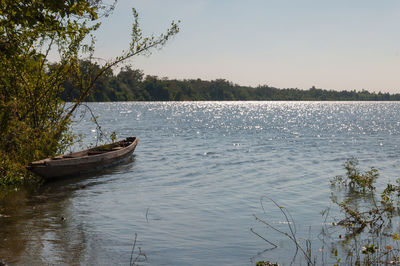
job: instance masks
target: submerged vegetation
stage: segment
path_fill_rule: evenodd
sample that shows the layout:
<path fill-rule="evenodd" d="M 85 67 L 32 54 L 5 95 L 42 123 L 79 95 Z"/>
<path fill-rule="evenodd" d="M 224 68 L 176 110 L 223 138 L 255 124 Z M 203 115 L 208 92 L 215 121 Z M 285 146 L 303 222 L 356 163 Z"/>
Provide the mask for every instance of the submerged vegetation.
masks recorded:
<path fill-rule="evenodd" d="M 328 214 L 335 211 L 330 208 L 322 212 L 325 221 L 318 238 L 321 246 L 318 252 L 314 250 L 310 239 L 303 239 L 296 236 L 296 225 L 288 210 L 271 199 L 265 197 L 260 201 L 265 214 L 263 202 L 265 200 L 272 202 L 274 206 L 278 208 L 283 216 L 287 225 L 288 231 L 283 230 L 266 220 L 255 216 L 256 220 L 260 222 L 273 231 L 289 239 L 294 245 L 296 251 L 291 263 L 297 259 L 308 265 L 332 264 L 361 265 L 400 264 L 400 233 L 399 228 L 395 228 L 393 221 L 400 218 L 400 178 L 395 184 L 387 183 L 381 193 L 377 192 L 375 184 L 380 175 L 374 167 L 367 171 L 363 172 L 358 169 L 358 161 L 350 158 L 344 165 L 347 173 L 343 176 L 337 176 L 331 180 L 331 200 L 338 214 L 332 217 Z M 271 247 L 265 251 L 273 250 L 279 246 L 252 230 L 257 235 L 265 240 Z M 267 261 L 261 261 L 257 265 L 274 265 Z M 300 254 L 302 258 L 295 258 Z M 332 220 L 327 224 L 328 219 Z"/>
<path fill-rule="evenodd" d="M 152 49 L 161 47 L 174 35 L 179 31 L 178 25 L 173 21 L 167 32 L 158 36 L 144 36 L 140 28 L 137 11 L 133 9 L 133 19 L 131 39 L 128 49 L 119 56 L 93 68 L 82 68 L 81 61 L 89 62 L 90 67 L 95 60 L 93 56 L 95 45 L 93 34 L 100 26 L 100 18 L 110 15 L 116 3 L 109 5 L 99 1 L 85 0 L 55 1 L 42 0 L 0 1 L 0 145 L 0 185 L 18 185 L 29 179 L 25 167 L 28 162 L 49 157 L 62 152 L 75 140 L 70 127 L 75 110 L 96 90 L 96 85 L 118 64 L 136 55 L 151 53 Z M 62 99 L 67 81 L 74 86 L 75 97 L 68 105 Z M 58 52 L 59 59 L 58 63 L 50 63 L 48 57 L 51 52 Z"/>

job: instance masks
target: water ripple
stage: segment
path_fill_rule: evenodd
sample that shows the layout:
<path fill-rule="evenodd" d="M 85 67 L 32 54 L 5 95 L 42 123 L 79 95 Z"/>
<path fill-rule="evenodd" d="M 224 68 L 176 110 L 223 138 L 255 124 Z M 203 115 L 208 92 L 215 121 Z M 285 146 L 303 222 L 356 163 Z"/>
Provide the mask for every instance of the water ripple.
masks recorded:
<path fill-rule="evenodd" d="M 400 135 L 400 104 L 393 102 L 386 103 L 330 102 L 162 102 L 146 103 L 127 103 L 106 103 L 90 104 L 106 132 L 116 131 L 120 137 L 137 136 L 141 139 L 133 162 L 116 168 L 97 178 L 73 180 L 72 193 L 57 192 L 45 194 L 52 201 L 44 201 L 42 207 L 47 215 L 38 215 L 30 219 L 29 225 L 36 239 L 46 247 L 36 245 L 27 250 L 14 262 L 38 262 L 36 254 L 46 254 L 50 259 L 40 261 L 46 264 L 54 264 L 65 259 L 68 252 L 76 256 L 81 264 L 93 264 L 92 258 L 98 264 L 128 263 L 134 232 L 138 233 L 140 245 L 147 255 L 149 265 L 248 265 L 250 258 L 265 248 L 248 230 L 252 227 L 263 233 L 264 228 L 254 221 L 252 214 L 264 215 L 260 205 L 260 196 L 267 195 L 289 209 L 300 228 L 322 225 L 319 212 L 329 205 L 329 179 L 344 172 L 342 165 L 347 158 L 359 157 L 361 167 L 376 166 L 384 177 L 395 178 L 397 174 L 396 168 L 400 154 L 397 143 Z M 86 130 L 94 127 L 87 118 L 75 125 L 74 131 L 88 136 L 85 143 L 95 142 L 96 133 Z M 268 219 L 286 227 L 278 210 L 267 204 L 266 210 Z M 76 248 L 72 249 L 62 244 L 50 245 L 46 239 L 60 240 L 61 235 L 68 235 L 70 241 L 76 243 Z M 52 219 L 61 212 L 71 218 L 60 227 L 57 219 Z M 58 227 L 46 227 L 46 235 L 40 227 L 41 222 Z"/>

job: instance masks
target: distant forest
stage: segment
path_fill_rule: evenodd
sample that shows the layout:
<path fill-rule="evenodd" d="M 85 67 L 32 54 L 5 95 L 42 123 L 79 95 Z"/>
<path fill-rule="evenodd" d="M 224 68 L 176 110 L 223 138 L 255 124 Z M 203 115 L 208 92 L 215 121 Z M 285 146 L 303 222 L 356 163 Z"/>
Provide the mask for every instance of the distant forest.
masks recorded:
<path fill-rule="evenodd" d="M 224 79 L 219 79 L 208 81 L 197 79 L 178 80 L 146 75 L 140 70 L 125 67 L 115 76 L 112 71 L 108 71 L 96 81 L 93 93 L 85 100 L 91 102 L 124 101 L 251 101 L 333 101 L 400 101 L 400 94 L 378 93 L 371 93 L 365 90 L 359 91 L 341 91 L 325 90 L 313 87 L 308 90 L 304 90 L 293 88 L 278 89 L 267 85 L 261 85 L 256 87 L 242 86 L 233 83 Z M 62 99 L 66 101 L 72 101 L 78 97 L 81 80 L 75 80 L 72 73 L 70 79 L 63 84 L 65 89 L 62 95 Z M 98 65 L 82 61 L 80 63 L 81 71 L 87 74 L 88 79 L 95 78 L 95 73 L 100 69 Z"/>

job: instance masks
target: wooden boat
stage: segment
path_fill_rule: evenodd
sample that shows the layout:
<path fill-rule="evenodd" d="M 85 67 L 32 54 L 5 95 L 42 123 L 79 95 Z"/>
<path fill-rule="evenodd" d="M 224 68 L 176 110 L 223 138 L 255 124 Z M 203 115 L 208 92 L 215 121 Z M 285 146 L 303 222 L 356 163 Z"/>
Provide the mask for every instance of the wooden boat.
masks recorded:
<path fill-rule="evenodd" d="M 74 176 L 97 171 L 117 164 L 129 158 L 129 157 L 135 149 L 138 143 L 139 139 L 135 137 L 130 137 L 113 143 L 100 146 L 89 149 L 55 157 L 32 162 L 31 162 L 27 168 L 31 171 L 41 176 L 47 180 L 55 178 L 70 176 Z"/>

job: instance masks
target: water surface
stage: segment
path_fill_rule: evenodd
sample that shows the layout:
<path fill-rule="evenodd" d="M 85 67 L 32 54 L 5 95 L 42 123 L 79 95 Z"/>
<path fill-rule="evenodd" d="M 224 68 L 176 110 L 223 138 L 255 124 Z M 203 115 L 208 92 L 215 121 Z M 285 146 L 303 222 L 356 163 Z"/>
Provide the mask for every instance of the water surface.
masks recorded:
<path fill-rule="evenodd" d="M 329 179 L 344 172 L 342 165 L 347 158 L 357 157 L 362 167 L 377 166 L 382 176 L 381 184 L 396 177 L 400 153 L 398 143 L 400 132 L 400 103 L 354 102 L 169 102 L 141 103 L 123 103 L 98 103 L 90 104 L 105 132 L 117 131 L 119 137 L 136 136 L 140 138 L 140 142 L 131 160 L 127 163 L 94 175 L 48 184 L 38 193 L 26 198 L 17 193 L 13 201 L 16 206 L 0 209 L 0 257 L 12 264 L 46 264 L 125 265 L 129 263 L 135 233 L 137 233 L 137 244 L 147 256 L 147 265 L 252 265 L 256 260 L 287 257 L 287 251 L 293 249 L 289 242 L 272 233 L 254 219 L 254 214 L 278 225 L 285 221 L 271 204 L 266 204 L 266 215 L 261 209 L 260 198 L 266 195 L 287 208 L 295 219 L 300 235 L 319 231 L 322 221 L 320 212 L 329 205 Z M 96 143 L 95 127 L 88 116 L 74 125 L 74 132 L 86 135 L 85 143 Z M 261 253 L 270 246 L 250 232 L 250 228 L 278 243 L 281 248 L 271 253 Z M 313 238 L 317 250 L 319 240 Z"/>

